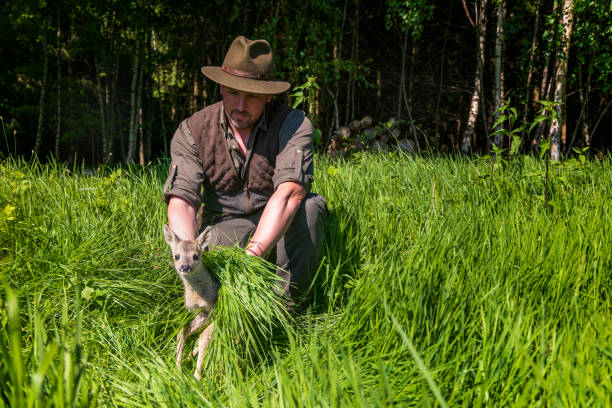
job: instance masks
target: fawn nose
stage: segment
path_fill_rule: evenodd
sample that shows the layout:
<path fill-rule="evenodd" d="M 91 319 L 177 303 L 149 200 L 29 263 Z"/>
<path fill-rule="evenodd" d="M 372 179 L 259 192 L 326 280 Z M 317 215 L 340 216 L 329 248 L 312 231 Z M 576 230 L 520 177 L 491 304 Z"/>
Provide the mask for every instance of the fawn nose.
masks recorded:
<path fill-rule="evenodd" d="M 192 271 L 192 266 L 190 265 L 181 265 L 180 269 L 180 272 L 184 273 L 188 273 Z"/>

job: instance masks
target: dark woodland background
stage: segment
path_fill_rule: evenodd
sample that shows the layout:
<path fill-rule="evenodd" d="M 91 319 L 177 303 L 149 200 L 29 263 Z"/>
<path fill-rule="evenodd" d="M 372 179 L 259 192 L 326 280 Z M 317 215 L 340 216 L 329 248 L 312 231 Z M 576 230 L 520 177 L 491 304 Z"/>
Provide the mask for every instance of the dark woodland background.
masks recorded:
<path fill-rule="evenodd" d="M 3 18 L 0 27 L 0 114 L 2 121 L 0 156 L 15 155 L 30 158 L 36 151 L 40 160 L 81 161 L 91 164 L 134 160 L 143 164 L 168 154 L 169 141 L 179 121 L 218 99 L 218 87 L 199 72 L 202 65 L 220 65 L 231 40 L 238 35 L 269 40 L 275 52 L 277 76 L 291 82 L 293 89 L 281 97 L 305 110 L 321 132 L 317 136 L 318 151 L 394 148 L 408 140 L 410 149 L 438 153 L 488 153 L 495 145 L 503 149 L 520 142 L 520 152 L 535 153 L 546 140 L 564 156 L 585 147 L 594 156 L 606 155 L 612 143 L 610 132 L 612 125 L 612 3 L 608 0 L 536 0 L 532 1 L 458 0 L 433 1 L 311 0 L 288 2 L 279 0 L 193 1 L 15 1 L 2 1 Z M 352 133 L 338 140 L 337 129 L 365 116 L 373 118 L 373 124 L 352 125 Z"/>

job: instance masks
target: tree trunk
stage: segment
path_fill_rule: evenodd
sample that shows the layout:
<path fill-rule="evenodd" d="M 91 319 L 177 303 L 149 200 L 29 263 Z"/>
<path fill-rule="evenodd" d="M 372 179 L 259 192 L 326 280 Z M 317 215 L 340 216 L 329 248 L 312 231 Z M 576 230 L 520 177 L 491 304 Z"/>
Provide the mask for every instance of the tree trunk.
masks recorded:
<path fill-rule="evenodd" d="M 408 30 L 406 30 L 403 36 L 403 40 L 400 32 L 401 58 L 400 83 L 398 89 L 398 98 L 396 110 L 396 120 L 400 123 L 401 119 L 402 102 L 403 100 L 402 96 L 405 91 L 405 81 L 406 59 L 408 39 Z"/>
<path fill-rule="evenodd" d="M 415 122 L 412 115 L 411 111 L 411 107 L 408 100 L 407 95 L 407 93 L 404 89 L 404 99 L 406 106 L 407 113 L 409 118 L 410 124 L 411 130 L 412 128 L 413 138 L 415 143 L 416 151 L 420 152 L 421 149 L 418 140 Z"/>
<path fill-rule="evenodd" d="M 355 5 L 356 9 L 355 14 L 355 19 L 354 46 L 354 50 L 352 60 L 353 62 L 359 61 L 359 27 L 360 23 L 359 4 L 359 0 L 355 0 Z M 351 113 L 350 117 L 356 119 L 356 115 L 358 110 L 358 102 L 357 87 L 356 72 L 358 65 L 354 68 L 354 74 L 352 79 L 351 102 Z"/>
<path fill-rule="evenodd" d="M 587 76 L 586 92 L 585 92 L 582 79 L 582 67 L 578 66 L 578 79 L 579 85 L 578 90 L 579 98 L 581 105 L 581 110 L 577 121 L 569 144 L 566 151 L 570 151 L 574 144 L 577 135 L 580 128 L 582 128 L 586 147 L 590 147 L 590 140 L 588 122 L 588 115 L 587 115 L 590 90 L 591 74 Z"/>
<path fill-rule="evenodd" d="M 551 56 L 554 50 L 550 50 L 547 54 L 542 76 L 538 98 L 535 100 L 549 100 L 550 83 L 549 78 L 550 74 Z M 534 139 L 532 141 L 532 148 L 539 146 L 541 139 L 543 133 L 545 129 L 545 122 L 541 122 L 537 127 Z M 554 0 L 552 14 L 553 16 L 557 14 L 558 6 L 558 2 Z M 553 35 L 556 39 L 556 29 Z M 535 108 L 538 109 L 537 105 Z"/>
<path fill-rule="evenodd" d="M 532 92 L 531 89 L 531 85 L 534 72 L 534 60 L 536 51 L 538 47 L 538 37 L 540 17 L 540 9 L 542 0 L 538 0 L 535 11 L 535 15 L 534 28 L 532 36 L 531 46 L 529 51 L 528 70 L 526 89 L 525 102 L 523 110 L 521 123 L 527 124 Z M 524 138 L 526 129 L 522 131 L 521 137 Z"/>
<path fill-rule="evenodd" d="M 98 99 L 100 115 L 101 133 L 102 151 L 105 156 L 107 153 L 107 138 L 106 121 L 106 117 L 104 101 L 104 95 L 102 87 L 100 78 L 102 73 L 100 67 L 97 56 L 94 56 L 94 62 L 96 73 L 96 80 Z"/>
<path fill-rule="evenodd" d="M 61 44 L 61 33 L 59 11 L 57 17 L 56 47 L 57 73 L 57 107 L 56 130 L 55 147 L 54 152 L 56 161 L 59 161 L 60 157 L 59 150 L 60 143 L 61 121 L 61 52 L 60 48 Z"/>
<path fill-rule="evenodd" d="M 478 19 L 472 23 L 477 33 L 477 65 L 475 73 L 474 86 L 468 118 L 461 145 L 461 150 L 463 154 L 469 154 L 472 149 L 472 138 L 474 134 L 475 126 L 478 114 L 479 106 L 481 95 L 482 81 L 485 59 L 486 29 L 486 12 L 487 0 L 479 0 L 478 12 L 476 18 Z M 464 1 L 464 7 L 467 13 L 467 8 Z M 472 21 L 469 12 L 468 17 Z"/>
<path fill-rule="evenodd" d="M 555 107 L 557 114 L 555 118 L 553 118 L 549 133 L 551 147 L 550 154 L 552 160 L 557 161 L 560 159 L 561 145 L 561 127 L 565 121 L 564 114 L 565 111 L 563 103 L 566 95 L 567 72 L 570 47 L 570 42 L 573 26 L 573 0 L 564 0 L 561 18 L 562 36 L 561 51 L 557 54 L 558 62 L 558 66 L 555 77 L 554 101 L 558 103 Z"/>
<path fill-rule="evenodd" d="M 347 86 L 347 94 L 345 114 L 345 120 L 347 123 L 354 119 L 354 108 L 355 106 L 354 101 L 355 97 L 354 93 L 355 89 L 355 72 L 356 68 L 354 67 L 350 70 Z M 351 50 L 351 60 L 354 64 L 357 60 L 357 47 L 358 43 L 357 39 L 358 35 L 359 7 L 358 0 L 355 3 L 355 12 L 352 24 L 353 28 L 353 34 Z"/>
<path fill-rule="evenodd" d="M 452 14 L 452 1 L 449 6 L 448 14 L 449 14 L 443 41 L 442 49 L 442 53 L 440 61 L 440 75 L 439 86 L 436 101 L 434 114 L 436 143 L 436 148 L 439 148 L 440 139 L 439 135 L 440 119 L 440 101 L 443 88 L 444 78 L 444 63 L 446 47 Z"/>
<path fill-rule="evenodd" d="M 134 125 L 137 126 L 137 134 L 139 141 L 139 162 L 142 167 L 145 163 L 144 135 L 143 128 L 143 121 L 142 98 L 142 92 L 143 73 L 142 62 L 140 65 L 138 82 L 137 89 L 137 100 L 136 104 L 137 116 L 137 123 Z"/>
<path fill-rule="evenodd" d="M 498 109 L 503 105 L 503 93 L 502 80 L 503 76 L 502 65 L 502 59 L 504 36 L 504 32 L 503 32 L 505 0 L 500 0 L 497 6 L 496 38 L 495 43 L 495 78 L 494 101 L 494 109 L 495 113 L 494 118 L 494 122 L 496 122 L 502 114 Z M 503 123 L 499 123 L 494 130 L 496 133 L 495 133 L 493 142 L 495 146 L 499 148 L 503 142 L 500 131 L 503 129 Z"/>
<path fill-rule="evenodd" d="M 168 149 L 167 132 L 164 117 L 165 117 L 165 113 L 163 107 L 162 99 L 160 98 L 156 98 L 153 100 L 157 99 L 157 100 L 159 104 L 159 113 L 161 121 L 162 133 L 163 139 L 163 143 L 164 155 L 168 157 Z"/>
<path fill-rule="evenodd" d="M 337 61 L 342 59 L 343 39 L 347 13 L 348 0 L 344 0 L 343 14 L 341 28 L 338 41 L 337 49 L 334 49 L 334 59 Z M 338 64 L 336 64 L 334 68 L 335 70 L 335 81 L 334 93 L 329 92 L 333 97 L 334 106 L 336 111 L 335 118 L 336 116 L 336 122 L 335 129 L 339 128 L 339 121 L 340 123 L 339 114 L 340 114 L 338 106 L 337 99 L 340 94 L 340 71 L 338 68 Z M 349 121 L 346 118 L 345 121 Z"/>
<path fill-rule="evenodd" d="M 137 143 L 137 90 L 140 68 L 140 42 L 137 40 L 136 48 L 136 52 L 133 59 L 133 72 L 130 93 L 130 116 L 128 134 L 128 150 L 126 158 L 126 161 L 130 161 L 134 160 Z"/>
<path fill-rule="evenodd" d="M 586 97 L 582 97 L 582 102 L 585 108 L 585 113 L 582 122 L 582 126 L 584 138 L 584 142 L 586 147 L 590 148 L 591 142 L 591 138 L 589 128 L 589 123 L 588 119 L 589 119 L 588 111 L 589 101 L 589 97 L 591 90 L 590 81 L 591 83 L 591 76 L 590 73 L 587 79 L 586 92 Z"/>
<path fill-rule="evenodd" d="M 115 141 L 115 134 L 119 135 L 119 147 L 122 154 L 124 153 L 123 138 L 123 134 L 120 132 L 119 125 L 117 118 L 119 117 L 118 112 L 119 103 L 117 95 L 120 63 L 119 53 L 115 44 L 113 47 L 113 52 L 114 61 L 112 65 L 112 74 L 110 86 L 110 91 L 107 95 L 108 97 L 106 106 L 109 120 L 107 121 L 109 129 L 108 150 L 107 160 L 111 158 L 113 150 L 113 144 Z"/>
<path fill-rule="evenodd" d="M 43 64 L 43 75 L 42 80 L 40 97 L 39 104 L 39 113 L 37 130 L 34 149 L 34 153 L 38 156 L 42 139 L 43 124 L 44 122 L 45 102 L 47 87 L 48 63 L 47 43 L 46 38 L 46 33 L 47 25 L 50 24 L 50 20 L 49 23 L 44 23 L 42 31 L 42 42 Z"/>

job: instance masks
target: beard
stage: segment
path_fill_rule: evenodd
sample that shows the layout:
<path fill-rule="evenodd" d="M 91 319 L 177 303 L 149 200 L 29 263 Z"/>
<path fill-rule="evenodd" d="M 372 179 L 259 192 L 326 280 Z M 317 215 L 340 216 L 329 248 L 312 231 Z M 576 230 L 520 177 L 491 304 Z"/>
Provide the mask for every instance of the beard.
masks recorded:
<path fill-rule="evenodd" d="M 232 110 L 230 113 L 229 118 L 233 126 L 237 129 L 247 129 L 251 128 L 255 124 L 256 120 L 252 118 L 252 116 L 245 111 Z"/>

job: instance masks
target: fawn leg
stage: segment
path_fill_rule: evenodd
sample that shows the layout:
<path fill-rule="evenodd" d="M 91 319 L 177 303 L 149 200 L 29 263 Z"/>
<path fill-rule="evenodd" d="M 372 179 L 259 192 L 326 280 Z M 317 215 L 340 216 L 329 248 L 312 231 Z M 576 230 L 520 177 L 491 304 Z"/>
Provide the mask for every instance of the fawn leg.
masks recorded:
<path fill-rule="evenodd" d="M 198 356 L 194 376 L 197 380 L 201 380 L 201 371 L 203 364 L 203 360 L 205 351 L 212 338 L 214 327 L 214 321 L 200 334 L 198 341 L 198 352 L 197 350 Z"/>
<path fill-rule="evenodd" d="M 201 311 L 194 319 L 189 325 L 186 330 L 182 328 L 179 332 L 177 336 L 177 340 L 176 363 L 177 367 L 181 372 L 181 365 L 184 344 L 186 339 L 192 334 L 198 330 L 205 325 L 208 321 L 209 314 L 205 311 Z"/>
<path fill-rule="evenodd" d="M 184 344 L 186 338 L 185 333 L 183 327 L 179 332 L 177 336 L 177 340 L 176 361 L 176 365 L 180 373 L 182 370 L 182 365 L 181 363 L 182 359 L 182 355 Z"/>

